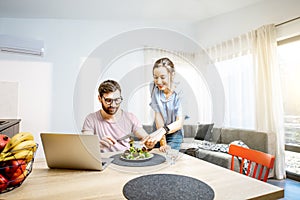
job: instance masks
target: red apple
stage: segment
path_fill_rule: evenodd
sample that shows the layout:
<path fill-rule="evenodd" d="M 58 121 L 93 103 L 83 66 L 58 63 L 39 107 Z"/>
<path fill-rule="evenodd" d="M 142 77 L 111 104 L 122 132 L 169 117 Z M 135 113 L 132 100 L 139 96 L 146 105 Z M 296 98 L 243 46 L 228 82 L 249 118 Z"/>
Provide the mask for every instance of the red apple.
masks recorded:
<path fill-rule="evenodd" d="M 24 173 L 25 175 L 26 167 L 26 160 L 22 159 L 17 159 L 19 160 L 12 160 L 5 163 L 4 172 L 5 176 L 10 180 L 14 179 L 13 178 L 13 177 L 17 177 Z"/>
<path fill-rule="evenodd" d="M 1 173 L 0 175 L 0 192 L 6 189 L 8 185 L 8 181 Z"/>
<path fill-rule="evenodd" d="M 26 175 L 26 173 L 23 173 L 19 175 L 20 176 L 15 175 L 12 177 L 11 178 L 10 182 L 9 180 L 8 183 L 10 187 L 12 186 L 15 186 L 19 184 L 25 179 Z"/>
<path fill-rule="evenodd" d="M 2 151 L 8 142 L 9 142 L 10 138 L 9 136 L 8 138 L 8 136 L 4 134 L 0 134 L 0 152 L 2 152 Z"/>

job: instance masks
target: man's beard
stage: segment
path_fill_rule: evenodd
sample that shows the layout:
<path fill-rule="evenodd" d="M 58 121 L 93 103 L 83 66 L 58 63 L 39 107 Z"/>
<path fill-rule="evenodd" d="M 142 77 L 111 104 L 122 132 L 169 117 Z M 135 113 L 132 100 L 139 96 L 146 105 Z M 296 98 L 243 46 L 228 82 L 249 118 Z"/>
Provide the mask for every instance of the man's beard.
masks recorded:
<path fill-rule="evenodd" d="M 120 106 L 114 107 L 110 106 L 106 107 L 102 104 L 102 108 L 105 112 L 106 113 L 110 115 L 113 115 L 118 111 L 119 107 Z"/>

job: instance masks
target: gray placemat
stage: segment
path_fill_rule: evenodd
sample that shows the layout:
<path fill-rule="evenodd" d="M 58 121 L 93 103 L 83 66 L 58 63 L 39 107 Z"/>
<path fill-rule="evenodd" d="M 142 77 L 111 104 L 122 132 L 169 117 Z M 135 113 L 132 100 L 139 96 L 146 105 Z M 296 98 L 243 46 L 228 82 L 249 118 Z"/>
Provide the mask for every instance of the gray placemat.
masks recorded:
<path fill-rule="evenodd" d="M 132 200 L 152 200 L 156 199 L 163 200 L 190 200 L 188 199 L 197 200 L 210 200 L 214 199 L 214 191 L 210 186 L 203 182 L 197 179 L 191 177 L 179 175 L 169 174 L 154 174 L 143 176 L 133 179 L 126 183 L 123 189 L 123 194 L 127 199 Z"/>
<path fill-rule="evenodd" d="M 115 159 L 111 162 L 114 164 L 121 166 L 137 167 L 152 166 L 160 164 L 164 162 L 165 162 L 166 158 L 163 156 L 158 154 L 154 154 L 154 155 L 151 159 L 143 161 L 128 161 L 121 159 L 120 160 L 120 156 L 123 154 L 117 154 L 113 156 L 110 157 Z"/>

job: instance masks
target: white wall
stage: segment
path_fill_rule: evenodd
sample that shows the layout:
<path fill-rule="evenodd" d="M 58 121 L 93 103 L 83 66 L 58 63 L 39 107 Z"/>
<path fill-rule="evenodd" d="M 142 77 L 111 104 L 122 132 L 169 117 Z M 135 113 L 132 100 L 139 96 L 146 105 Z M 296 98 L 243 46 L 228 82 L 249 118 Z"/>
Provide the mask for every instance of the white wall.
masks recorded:
<path fill-rule="evenodd" d="M 18 82 L 14 81 L 16 82 L 8 81 L 10 82 L 4 81 L 0 81 L 0 119 L 15 119 L 18 115 L 18 89 L 19 85 Z"/>
<path fill-rule="evenodd" d="M 21 56 L 19 56 L 18 59 L 0 59 L 0 80 L 12 82 L 18 84 L 17 93 L 18 104 L 17 107 L 17 114 L 8 116 L 3 116 L 1 112 L 1 118 L 10 118 L 14 119 L 16 118 L 21 119 L 21 131 L 26 132 L 31 132 L 35 135 L 35 139 L 37 143 L 41 143 L 38 134 L 42 131 L 50 130 L 50 126 L 52 109 L 52 100 L 51 102 L 52 94 L 52 82 L 53 84 L 52 75 L 52 63 L 33 61 L 28 61 L 20 60 Z M 12 57 L 17 58 L 17 57 L 11 55 L 6 58 Z M 15 90 L 11 91 L 15 93 Z M 38 155 L 40 152 L 38 150 Z"/>
<path fill-rule="evenodd" d="M 195 29 L 196 40 L 205 47 L 209 47 L 215 44 L 217 44 L 256 29 L 266 24 L 278 24 L 294 18 L 299 17 L 300 13 L 300 0 L 268 0 L 239 10 L 215 17 L 202 21 L 195 23 L 196 31 Z"/>

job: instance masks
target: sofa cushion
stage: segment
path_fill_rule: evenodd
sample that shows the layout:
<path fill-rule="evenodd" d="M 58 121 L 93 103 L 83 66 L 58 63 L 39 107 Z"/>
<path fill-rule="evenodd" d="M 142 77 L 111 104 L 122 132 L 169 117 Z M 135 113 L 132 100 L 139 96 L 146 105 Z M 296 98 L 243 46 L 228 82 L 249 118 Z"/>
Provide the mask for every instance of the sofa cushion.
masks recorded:
<path fill-rule="evenodd" d="M 205 141 L 201 140 L 196 140 L 193 138 L 183 138 L 183 142 L 181 143 L 181 147 L 179 148 L 183 149 L 196 148 L 197 148 L 197 149 L 201 147 Z"/>
<path fill-rule="evenodd" d="M 184 138 L 194 138 L 197 132 L 198 125 L 193 125 L 189 124 L 191 125 L 183 125 L 184 133 Z"/>
<path fill-rule="evenodd" d="M 192 149 L 190 148 L 203 149 L 213 151 L 222 152 L 224 153 L 228 153 L 229 145 L 230 144 L 218 144 L 204 140 L 197 140 L 191 141 L 191 139 L 188 143 L 188 140 L 185 140 L 181 145 L 181 149 Z"/>
<path fill-rule="evenodd" d="M 195 138 L 197 140 L 205 140 L 210 141 L 212 137 L 212 129 L 214 124 L 213 123 L 211 124 L 199 124 L 198 127 L 197 132 Z"/>
<path fill-rule="evenodd" d="M 249 148 L 268 153 L 268 134 L 264 132 L 260 132 L 252 130 L 237 129 L 223 128 L 222 127 L 221 134 L 221 139 L 220 143 L 229 144 L 234 141 L 239 140 L 243 141 Z"/>
<path fill-rule="evenodd" d="M 225 168 L 230 169 L 231 163 L 231 155 L 230 155 L 226 153 L 213 151 L 201 149 L 198 149 L 195 153 L 197 158 L 201 159 L 214 164 Z M 233 158 L 235 159 L 235 169 L 238 169 L 239 167 L 239 162 L 237 158 Z"/>
<path fill-rule="evenodd" d="M 212 130 L 212 135 L 210 139 L 209 137 L 209 141 L 213 143 L 222 143 L 220 142 L 221 140 L 221 132 L 222 128 L 217 128 L 215 126 Z"/>
<path fill-rule="evenodd" d="M 213 144 L 210 148 L 211 151 L 215 151 L 219 152 L 228 153 L 229 149 L 229 145 L 227 144 Z"/>

